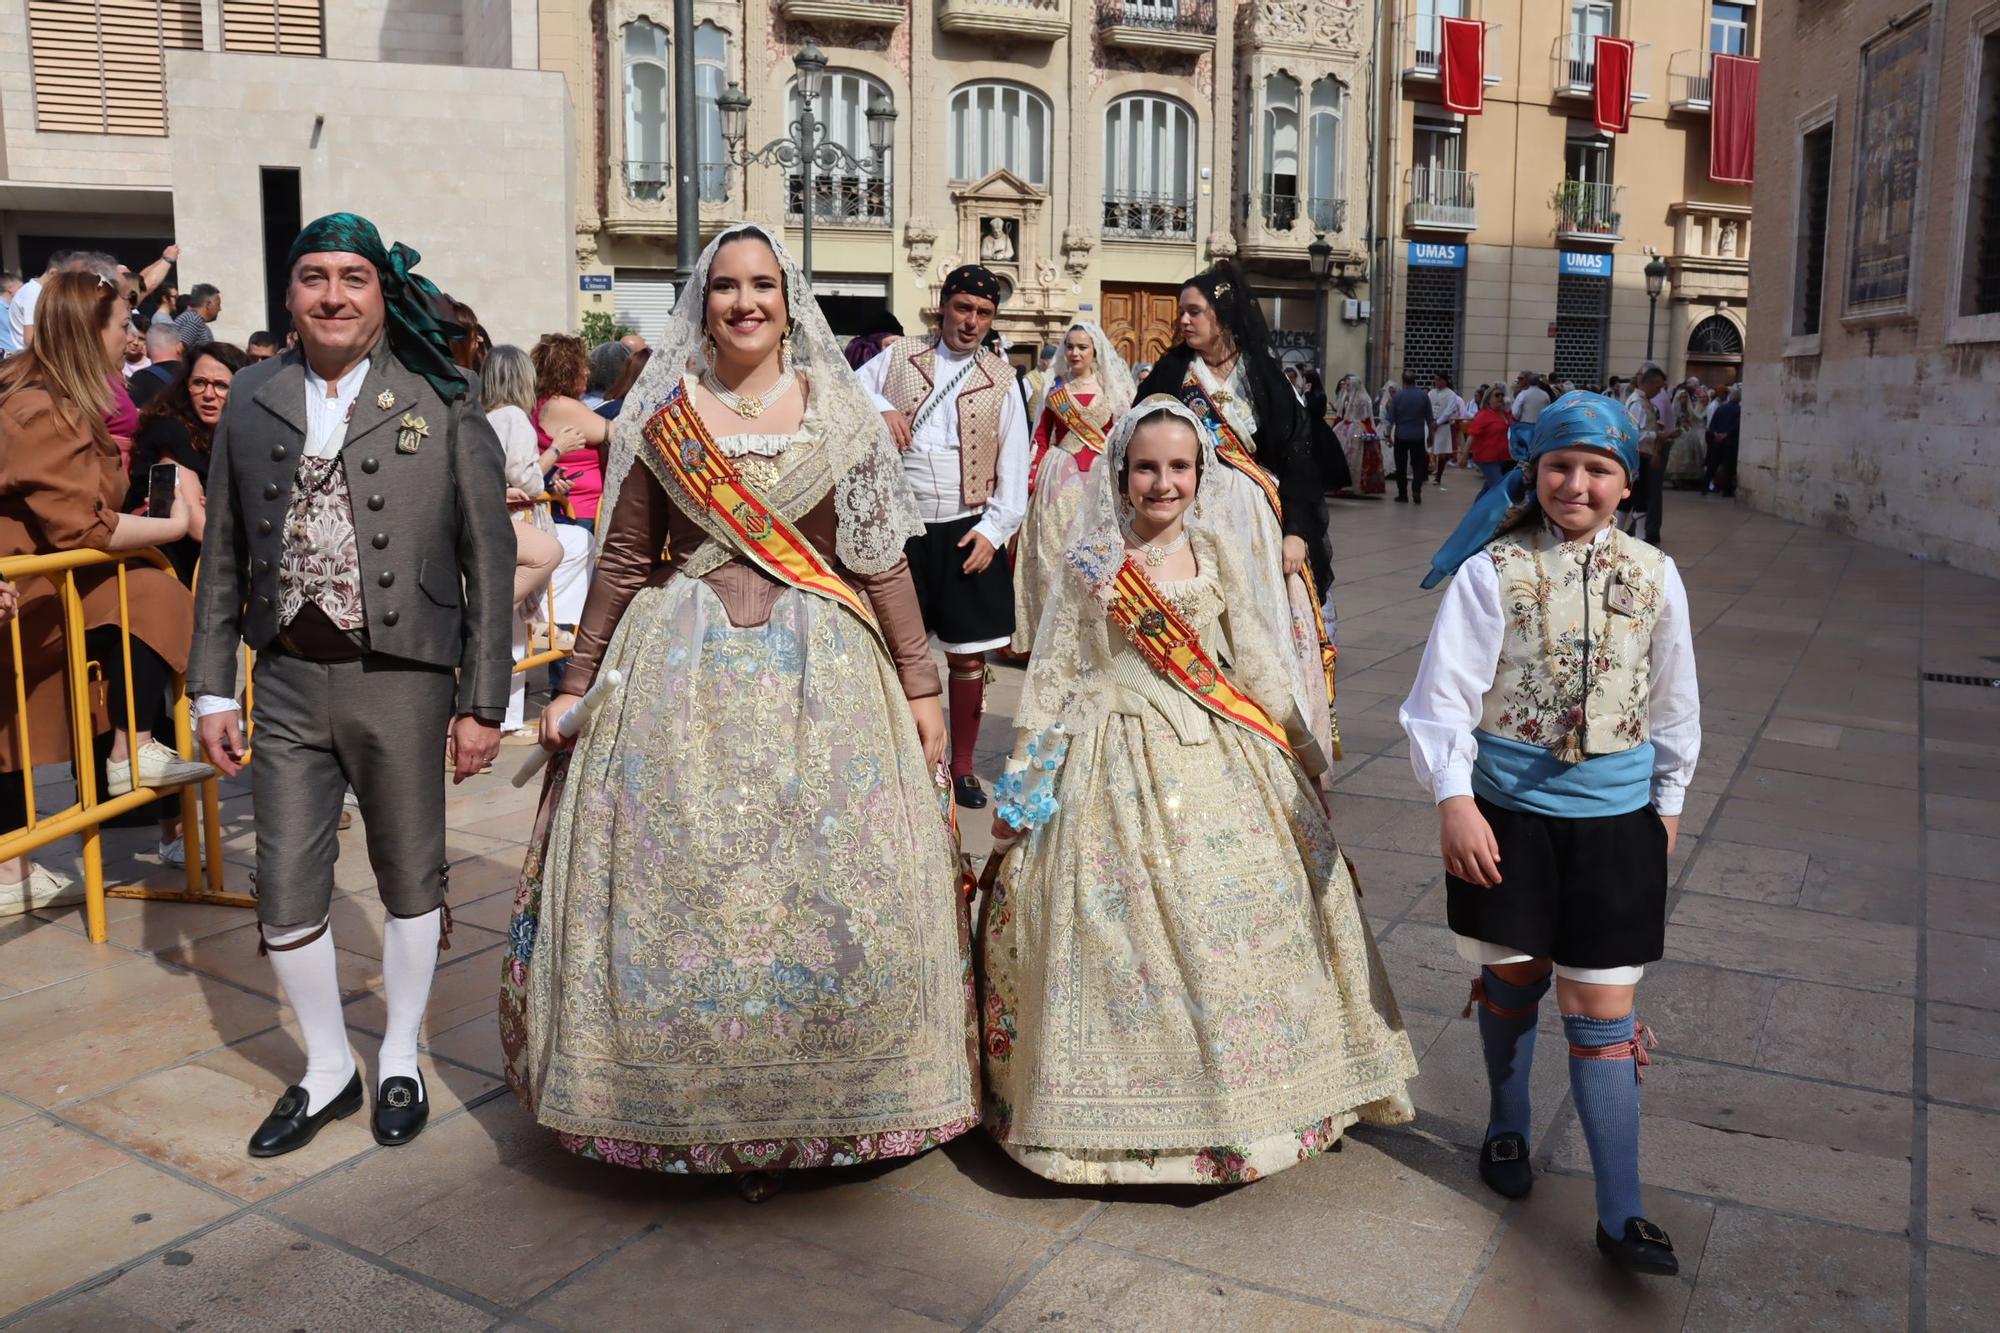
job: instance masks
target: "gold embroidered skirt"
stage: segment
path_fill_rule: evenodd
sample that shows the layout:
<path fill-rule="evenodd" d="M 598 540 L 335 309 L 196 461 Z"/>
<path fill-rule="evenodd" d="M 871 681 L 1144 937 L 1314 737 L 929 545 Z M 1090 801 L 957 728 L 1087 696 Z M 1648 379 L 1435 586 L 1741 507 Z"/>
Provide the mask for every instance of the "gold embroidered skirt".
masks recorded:
<path fill-rule="evenodd" d="M 956 893 L 957 859 L 894 667 L 851 613 L 796 589 L 782 592 L 764 626 L 734 627 L 705 583 L 678 578 L 635 596 L 605 654 L 626 683 L 580 737 L 552 806 L 547 837 L 529 857 L 517 903 L 500 1009 L 510 1084 L 572 1151 L 630 1166 L 682 1173 L 822 1165 L 913 1154 L 965 1131 L 977 1116 L 967 931 Z"/>
<path fill-rule="evenodd" d="M 981 920 L 982 1032 L 986 1062 L 985 1125 L 1019 1163 L 1050 1179 L 1087 1183 L 1241 1182 L 1279 1171 L 1330 1146 L 1350 1122 L 1396 1123 L 1414 1116 L 1405 1084 L 1418 1070 L 1346 865 L 1318 802 L 1283 755 L 1240 729 L 1216 722 L 1204 743 L 1185 744 L 1160 715 L 1112 714 L 1095 733 L 1071 739 L 1052 821 L 1011 854 Z"/>

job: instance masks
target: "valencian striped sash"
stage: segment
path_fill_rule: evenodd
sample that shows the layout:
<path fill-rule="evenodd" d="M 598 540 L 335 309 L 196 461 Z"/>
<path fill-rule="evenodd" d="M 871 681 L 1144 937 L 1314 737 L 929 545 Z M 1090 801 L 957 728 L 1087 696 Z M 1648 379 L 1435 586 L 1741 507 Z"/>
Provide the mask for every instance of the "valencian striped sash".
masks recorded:
<path fill-rule="evenodd" d="M 1160 676 L 1182 689 L 1207 710 L 1272 742 L 1289 755 L 1292 751 L 1284 733 L 1256 702 L 1237 689 L 1217 668 L 1201 646 L 1197 634 L 1128 556 L 1116 574 L 1107 612 L 1112 621 Z"/>
<path fill-rule="evenodd" d="M 1183 382 L 1181 396 L 1185 405 L 1207 424 L 1215 441 L 1218 459 L 1251 480 L 1265 496 L 1282 530 L 1283 508 L 1277 479 L 1254 460 L 1253 454 L 1203 388 L 1191 366 Z M 1329 700 L 1334 698 L 1337 649 L 1329 639 L 1312 570 L 1309 562 L 1300 572 L 1311 608 Z"/>
<path fill-rule="evenodd" d="M 647 423 L 642 433 L 689 500 L 708 514 L 731 539 L 731 544 L 761 569 L 785 584 L 833 600 L 855 614 L 888 651 L 879 626 L 867 602 L 829 567 L 817 549 L 785 519 L 767 506 L 719 449 L 681 384 L 675 386 L 658 412 Z"/>
<path fill-rule="evenodd" d="M 1085 407 L 1077 401 L 1064 384 L 1059 384 L 1050 390 L 1045 402 L 1047 410 L 1054 412 L 1068 433 L 1077 438 L 1082 446 L 1101 453 L 1108 438 L 1105 429 L 1091 419 Z M 1102 403 L 1103 399 L 1101 392 L 1094 402 Z"/>

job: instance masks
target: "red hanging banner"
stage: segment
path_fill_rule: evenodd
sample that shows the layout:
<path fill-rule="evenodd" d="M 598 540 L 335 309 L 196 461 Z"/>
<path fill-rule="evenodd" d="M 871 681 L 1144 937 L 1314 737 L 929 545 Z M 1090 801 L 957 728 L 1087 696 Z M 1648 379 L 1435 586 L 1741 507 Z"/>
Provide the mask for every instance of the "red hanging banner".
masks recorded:
<path fill-rule="evenodd" d="M 1758 59 L 1720 54 L 1713 56 L 1711 122 L 1710 179 L 1724 183 L 1747 185 L 1753 182 L 1759 72 Z"/>
<path fill-rule="evenodd" d="M 1636 43 L 1630 40 L 1599 35 L 1594 38 L 1594 107 L 1596 128 L 1607 133 L 1624 133 L 1630 130 L 1632 82 Z"/>
<path fill-rule="evenodd" d="M 1449 111 L 1469 115 L 1482 114 L 1485 87 L 1484 66 L 1485 25 L 1483 21 L 1442 16 L 1439 20 L 1441 29 L 1443 102 Z"/>

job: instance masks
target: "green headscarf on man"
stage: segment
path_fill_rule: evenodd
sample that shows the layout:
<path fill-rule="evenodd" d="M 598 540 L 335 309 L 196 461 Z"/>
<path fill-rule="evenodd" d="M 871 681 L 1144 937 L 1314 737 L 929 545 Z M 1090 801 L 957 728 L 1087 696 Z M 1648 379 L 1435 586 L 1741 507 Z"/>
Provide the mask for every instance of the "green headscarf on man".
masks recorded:
<path fill-rule="evenodd" d="M 450 353 L 452 341 L 466 332 L 456 323 L 438 314 L 447 307 L 441 292 L 433 283 L 413 271 L 422 255 L 402 243 L 386 248 L 374 223 L 353 212 L 336 212 L 307 223 L 291 246 L 287 261 L 288 273 L 304 255 L 329 252 L 352 253 L 369 261 L 377 271 L 384 295 L 385 329 L 391 351 L 406 368 L 424 378 L 448 402 L 464 396 L 470 387 Z"/>

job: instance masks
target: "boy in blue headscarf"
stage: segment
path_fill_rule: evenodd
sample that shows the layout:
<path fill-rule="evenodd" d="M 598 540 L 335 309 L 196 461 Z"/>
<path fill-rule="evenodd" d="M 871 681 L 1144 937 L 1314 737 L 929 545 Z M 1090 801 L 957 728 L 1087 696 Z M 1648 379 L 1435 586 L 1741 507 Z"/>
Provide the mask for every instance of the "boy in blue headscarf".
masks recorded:
<path fill-rule="evenodd" d="M 1645 966 L 1663 953 L 1668 862 L 1700 744 L 1699 704 L 1685 591 L 1671 558 L 1616 528 L 1617 507 L 1640 476 L 1636 434 L 1623 408 L 1604 396 L 1573 391 L 1540 413 L 1522 466 L 1481 498 L 1435 558 L 1424 587 L 1451 575 L 1412 692 L 1400 711 L 1415 771 L 1439 805 L 1450 923 L 1462 957 L 1481 967 L 1465 1012 L 1476 1006 L 1492 1096 L 1479 1173 L 1496 1193 L 1519 1198 L 1531 1189 L 1529 1085 L 1538 1007 L 1553 975 L 1569 1045 L 1571 1085 L 1596 1176 L 1597 1245 L 1614 1263 L 1641 1273 L 1678 1272 L 1670 1238 L 1643 1216 L 1638 1170 L 1638 1078 L 1652 1034 L 1635 1022 L 1632 996 Z"/>

